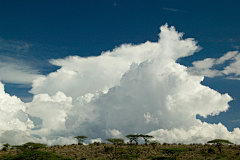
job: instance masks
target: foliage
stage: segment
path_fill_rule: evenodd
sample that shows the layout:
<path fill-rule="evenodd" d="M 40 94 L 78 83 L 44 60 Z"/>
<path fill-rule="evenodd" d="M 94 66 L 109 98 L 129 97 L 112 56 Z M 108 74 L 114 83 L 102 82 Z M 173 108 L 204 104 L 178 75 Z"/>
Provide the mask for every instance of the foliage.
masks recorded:
<path fill-rule="evenodd" d="M 124 140 L 119 138 L 110 138 L 108 139 L 105 140 L 112 143 L 116 146 L 114 147 L 116 147 L 122 144 L 124 144 Z"/>
<path fill-rule="evenodd" d="M 228 160 L 230 159 L 227 154 L 222 154 L 218 155 L 215 159 Z"/>
<path fill-rule="evenodd" d="M 84 142 L 87 138 L 86 136 L 75 136 L 77 137 L 73 137 L 75 138 L 79 141 L 78 142 L 79 145 Z"/>
<path fill-rule="evenodd" d="M 28 150 L 28 151 L 20 153 L 20 154 L 13 156 L 9 155 L 5 155 L 1 157 L 1 160 L 48 160 L 46 159 L 51 160 L 49 159 L 54 160 L 73 160 L 70 158 L 65 158 L 62 156 L 57 155 L 51 152 L 47 152 L 35 150 Z"/>
<path fill-rule="evenodd" d="M 221 154 L 222 151 L 222 145 L 227 144 L 233 144 L 233 143 L 227 140 L 221 139 L 215 139 L 207 142 L 208 143 L 213 143 L 218 149 Z"/>
<path fill-rule="evenodd" d="M 151 142 L 149 142 L 151 146 L 152 144 L 152 146 L 155 151 L 156 147 L 159 143 L 158 141 L 150 141 Z"/>
<path fill-rule="evenodd" d="M 105 153 L 109 153 L 113 152 L 114 148 L 112 147 L 104 146 L 104 151 Z"/>
<path fill-rule="evenodd" d="M 126 159 L 133 160 L 138 158 L 140 156 L 138 155 L 131 155 L 125 154 L 120 157 L 122 159 Z"/>
<path fill-rule="evenodd" d="M 46 144 L 39 143 L 29 142 L 27 143 L 26 143 L 22 145 L 16 145 L 11 147 L 16 148 L 21 150 L 24 151 L 31 149 L 29 150 L 35 150 L 41 148 L 46 148 Z"/>
<path fill-rule="evenodd" d="M 6 143 L 2 145 L 5 147 L 8 148 L 10 147 L 10 144 L 8 143 Z"/>
<path fill-rule="evenodd" d="M 138 136 L 144 139 L 145 143 L 146 146 L 147 144 L 149 140 L 149 139 L 154 138 L 154 137 L 150 135 L 146 135 L 140 134 Z"/>
<path fill-rule="evenodd" d="M 98 146 L 102 143 L 99 142 L 95 142 L 92 144 Z"/>
<path fill-rule="evenodd" d="M 7 151 L 7 147 L 3 147 L 2 150 L 3 151 Z"/>
<path fill-rule="evenodd" d="M 0 150 L 4 151 L 8 151 L 7 150 L 10 146 L 10 144 L 8 143 L 3 144 L 4 147 Z"/>
<path fill-rule="evenodd" d="M 209 154 L 215 154 L 215 150 L 211 148 L 209 148 L 208 151 Z"/>
<path fill-rule="evenodd" d="M 140 137 L 139 134 L 133 135 L 129 134 L 131 135 L 124 136 L 128 138 L 129 138 L 130 142 L 131 145 L 134 140 L 137 145 L 138 143 L 138 138 Z"/>
<path fill-rule="evenodd" d="M 69 158 L 64 158 L 66 159 L 74 158 L 72 159 L 102 160 L 135 160 L 139 159 L 158 160 L 172 160 L 177 158 L 179 160 L 193 159 L 194 160 L 204 160 L 217 159 L 221 160 L 240 159 L 240 145 L 222 145 L 222 151 L 223 155 L 218 153 L 216 148 L 209 144 L 192 144 L 188 145 L 184 144 L 179 145 L 175 143 L 166 145 L 160 144 L 156 141 L 148 141 L 149 145 L 139 144 L 141 145 L 129 145 L 125 144 L 120 146 L 115 147 L 114 143 L 110 144 L 104 143 L 95 143 L 87 145 L 78 145 L 74 144 L 70 145 L 57 145 L 44 148 L 47 145 L 29 142 L 25 144 L 15 147 L 10 150 L 6 149 L 6 152 L 0 152 L 0 159 L 7 160 L 31 159 L 35 159 L 39 160 L 42 159 L 46 160 L 55 159 L 65 159 L 63 158 L 56 157 L 56 155 L 68 156 Z M 38 145 L 42 146 L 43 145 L 43 149 Z M 154 150 L 154 145 L 157 145 Z M 47 153 L 43 151 L 48 151 Z M 16 149 L 18 148 L 23 150 Z"/>
<path fill-rule="evenodd" d="M 206 149 L 202 149 L 201 148 L 200 153 L 205 159 L 206 160 L 206 158 L 210 155 Z"/>
<path fill-rule="evenodd" d="M 220 139 L 215 139 L 207 142 L 208 143 L 221 144 L 234 144 L 228 140 Z"/>
<path fill-rule="evenodd" d="M 149 156 L 146 158 L 153 160 L 169 160 L 174 159 L 172 157 L 168 157 L 158 156 Z"/>
<path fill-rule="evenodd" d="M 183 148 L 163 148 L 161 149 L 163 153 L 170 155 L 175 159 L 176 159 L 176 158 L 181 152 L 185 152 L 188 151 L 187 149 Z"/>

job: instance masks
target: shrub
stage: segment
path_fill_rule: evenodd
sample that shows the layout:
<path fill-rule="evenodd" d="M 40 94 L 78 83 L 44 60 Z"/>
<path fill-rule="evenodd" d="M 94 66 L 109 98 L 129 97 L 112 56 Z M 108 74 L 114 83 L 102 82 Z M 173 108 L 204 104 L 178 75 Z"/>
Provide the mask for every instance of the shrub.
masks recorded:
<path fill-rule="evenodd" d="M 20 154 L 14 156 L 8 155 L 3 155 L 1 158 L 1 160 L 42 160 L 46 159 L 57 160 L 74 160 L 71 158 L 66 158 L 62 156 L 57 155 L 52 152 L 48 152 L 33 150 L 28 150 L 28 151 L 20 153 Z"/>
<path fill-rule="evenodd" d="M 209 148 L 208 151 L 209 154 L 215 154 L 215 150 L 211 148 Z"/>
<path fill-rule="evenodd" d="M 114 148 L 112 147 L 104 146 L 104 152 L 109 153 L 113 152 L 114 150 Z"/>
<path fill-rule="evenodd" d="M 19 149 L 22 151 L 26 151 L 30 149 L 31 150 L 35 150 L 41 148 L 46 148 L 46 144 L 37 143 L 31 142 L 27 142 L 29 143 L 26 143 L 22 145 L 16 145 L 11 147 Z"/>
<path fill-rule="evenodd" d="M 138 155 L 131 155 L 125 154 L 123 155 L 119 158 L 124 159 L 130 159 L 131 160 L 136 159 L 140 156 Z"/>
<path fill-rule="evenodd" d="M 93 144 L 97 146 L 98 146 L 102 143 L 98 142 L 94 142 Z"/>
<path fill-rule="evenodd" d="M 172 160 L 174 158 L 169 157 L 155 156 L 148 156 L 147 159 L 156 160 Z"/>
<path fill-rule="evenodd" d="M 161 149 L 163 153 L 167 154 L 172 156 L 172 158 L 176 159 L 176 157 L 182 152 L 184 152 L 189 151 L 187 149 L 183 148 L 163 148 Z"/>
<path fill-rule="evenodd" d="M 3 146 L 2 151 L 7 151 L 7 149 L 8 148 L 4 147 Z"/>

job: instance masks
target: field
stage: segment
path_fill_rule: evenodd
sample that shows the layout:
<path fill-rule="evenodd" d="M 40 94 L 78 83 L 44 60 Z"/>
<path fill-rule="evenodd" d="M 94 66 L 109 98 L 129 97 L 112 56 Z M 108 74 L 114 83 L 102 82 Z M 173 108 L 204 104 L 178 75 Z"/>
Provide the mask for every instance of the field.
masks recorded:
<path fill-rule="evenodd" d="M 240 159 L 240 145 L 221 145 L 221 153 L 216 146 L 208 144 L 188 144 L 190 145 L 182 144 L 169 144 L 165 143 L 161 144 L 150 144 L 146 145 L 142 144 L 137 145 L 135 144 L 123 144 L 116 147 L 112 144 L 102 143 L 95 143 L 87 145 L 78 144 L 66 145 L 63 146 L 57 145 L 44 148 L 32 149 L 27 149 L 23 150 L 9 147 L 8 149 L 0 151 L 0 159 L 2 160 L 33 159 L 61 159 L 92 160 L 113 160 L 117 159 L 148 160 L 172 159 L 183 160 L 209 160 L 216 159 L 223 160 Z"/>

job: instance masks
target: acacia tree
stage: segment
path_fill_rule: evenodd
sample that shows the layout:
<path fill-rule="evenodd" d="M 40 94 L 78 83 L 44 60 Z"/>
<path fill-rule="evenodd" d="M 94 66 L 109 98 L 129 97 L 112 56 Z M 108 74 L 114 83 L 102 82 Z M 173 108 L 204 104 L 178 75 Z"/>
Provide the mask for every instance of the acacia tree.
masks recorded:
<path fill-rule="evenodd" d="M 227 140 L 221 139 L 215 139 L 207 142 L 208 143 L 213 143 L 218 149 L 221 154 L 222 151 L 222 145 L 227 144 L 233 144 L 233 143 Z"/>
<path fill-rule="evenodd" d="M 130 142 L 131 145 L 134 140 L 135 142 L 138 146 L 138 138 L 141 136 L 139 134 L 133 135 L 129 134 L 131 135 L 124 136 L 128 138 L 129 138 Z"/>
<path fill-rule="evenodd" d="M 77 137 L 73 137 L 76 138 L 78 141 L 78 145 L 82 144 L 86 139 L 88 137 L 84 136 L 75 136 Z"/>
<path fill-rule="evenodd" d="M 149 140 L 149 139 L 154 138 L 154 137 L 150 135 L 146 135 L 140 134 L 139 137 L 143 138 L 145 142 L 145 145 L 147 145 L 147 144 Z"/>
<path fill-rule="evenodd" d="M 47 145 L 46 144 L 38 143 L 30 142 L 28 142 L 22 145 L 16 145 L 11 147 L 13 147 L 19 149 L 23 151 L 32 150 L 36 150 L 40 148 L 46 148 Z"/>
<path fill-rule="evenodd" d="M 108 138 L 110 139 L 106 139 L 106 141 L 113 143 L 115 147 L 115 151 L 116 153 L 116 149 L 119 145 L 124 144 L 124 140 L 119 138 Z"/>
<path fill-rule="evenodd" d="M 3 144 L 4 147 L 2 149 L 2 151 L 7 151 L 5 150 L 9 149 L 10 145 L 9 143 L 7 143 Z"/>

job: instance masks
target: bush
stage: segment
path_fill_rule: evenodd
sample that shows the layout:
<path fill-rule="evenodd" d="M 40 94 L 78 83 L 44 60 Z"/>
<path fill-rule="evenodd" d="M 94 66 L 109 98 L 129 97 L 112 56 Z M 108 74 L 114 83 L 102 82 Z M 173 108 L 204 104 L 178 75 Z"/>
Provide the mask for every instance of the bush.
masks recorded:
<path fill-rule="evenodd" d="M 124 154 L 126 155 L 122 155 L 121 158 L 122 159 L 130 159 L 131 160 L 136 159 L 140 156 L 138 155 L 130 155 Z"/>
<path fill-rule="evenodd" d="M 33 150 L 28 150 L 28 151 L 20 153 L 20 154 L 14 156 L 8 155 L 3 155 L 1 158 L 1 160 L 43 160 L 47 159 L 56 160 L 74 160 L 71 158 L 66 158 L 62 156 L 57 155 L 52 152 L 48 152 Z"/>
<path fill-rule="evenodd" d="M 209 154 L 215 154 L 215 150 L 211 148 L 209 148 L 208 151 Z"/>
<path fill-rule="evenodd" d="M 173 160 L 175 158 L 169 157 L 155 156 L 149 156 L 146 158 L 153 160 Z"/>
<path fill-rule="evenodd" d="M 109 153 L 113 152 L 114 150 L 114 148 L 113 147 L 109 147 L 105 146 L 104 148 L 104 152 Z"/>
<path fill-rule="evenodd" d="M 99 142 L 94 142 L 93 144 L 97 146 L 100 146 L 101 143 Z"/>
<path fill-rule="evenodd" d="M 7 147 L 3 147 L 2 150 L 3 151 L 7 151 Z"/>
<path fill-rule="evenodd" d="M 20 151 L 34 150 L 41 148 L 46 148 L 46 144 L 39 143 L 29 142 L 27 143 L 26 143 L 22 145 L 16 145 L 11 147 L 13 147 L 22 150 Z"/>
<path fill-rule="evenodd" d="M 226 160 L 224 159 L 228 160 L 229 159 L 227 154 L 222 154 L 218 155 L 215 159 L 219 159 Z"/>

